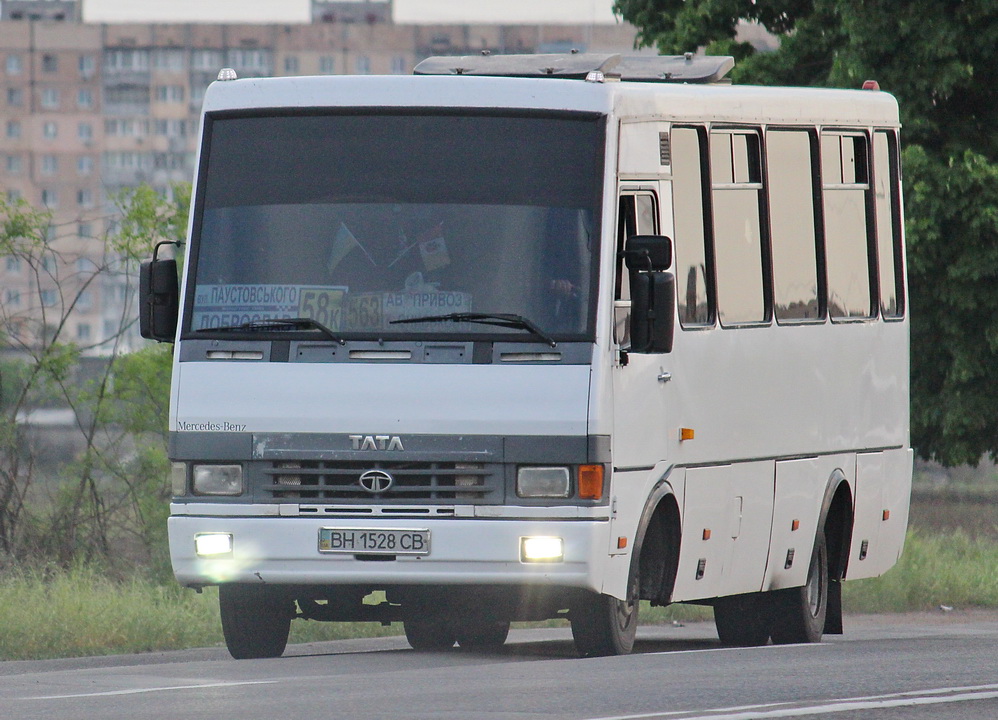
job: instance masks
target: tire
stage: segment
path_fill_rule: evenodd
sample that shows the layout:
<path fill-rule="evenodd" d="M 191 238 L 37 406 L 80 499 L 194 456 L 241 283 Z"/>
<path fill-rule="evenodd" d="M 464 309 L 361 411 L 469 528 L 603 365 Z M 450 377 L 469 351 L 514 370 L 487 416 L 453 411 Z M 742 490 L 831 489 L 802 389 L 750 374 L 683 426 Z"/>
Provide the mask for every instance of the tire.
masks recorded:
<path fill-rule="evenodd" d="M 439 615 L 427 615 L 420 617 L 415 617 L 404 620 L 403 625 L 407 641 L 414 650 L 421 651 L 440 651 L 449 649 L 454 646 L 457 636 L 454 626 L 447 618 Z"/>
<path fill-rule="evenodd" d="M 638 595 L 638 577 L 633 573 L 628 594 L 629 599 L 625 601 L 610 596 L 586 591 L 575 603 L 570 610 L 570 620 L 573 637 L 579 657 L 591 657 L 629 654 L 633 649 L 638 623 L 639 604 Z"/>
<path fill-rule="evenodd" d="M 456 637 L 458 645 L 464 650 L 495 650 L 503 646 L 508 636 L 510 628 L 510 620 L 494 620 L 479 618 L 465 618 L 456 625 Z"/>
<path fill-rule="evenodd" d="M 773 593 L 772 604 L 772 620 L 770 629 L 774 644 L 812 643 L 820 642 L 824 629 L 827 612 L 829 577 L 829 568 L 827 547 L 823 530 L 819 530 L 813 549 L 808 571 L 807 582 L 803 587 L 777 591 Z"/>
<path fill-rule="evenodd" d="M 724 645 L 745 647 L 766 645 L 769 641 L 771 630 L 771 610 L 768 595 L 755 593 L 751 594 L 719 598 L 714 605 L 714 618 L 719 638 Z"/>
<path fill-rule="evenodd" d="M 222 628 L 227 649 L 234 659 L 272 658 L 281 656 L 285 650 L 294 613 L 293 600 L 282 597 L 267 587 L 224 584 L 219 587 L 219 603 Z"/>

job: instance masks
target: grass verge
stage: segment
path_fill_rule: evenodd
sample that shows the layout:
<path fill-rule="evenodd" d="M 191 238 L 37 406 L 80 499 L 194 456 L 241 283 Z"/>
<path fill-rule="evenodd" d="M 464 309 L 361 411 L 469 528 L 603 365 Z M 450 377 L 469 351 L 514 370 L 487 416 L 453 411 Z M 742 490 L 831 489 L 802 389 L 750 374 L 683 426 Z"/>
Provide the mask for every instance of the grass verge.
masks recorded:
<path fill-rule="evenodd" d="M 171 583 L 166 585 L 140 578 L 123 581 L 112 580 L 93 567 L 81 567 L 70 570 L 44 573 L 8 572 L 0 578 L 0 661 L 115 654 L 212 646 L 222 643 L 216 593 L 209 589 L 200 595 Z M 961 531 L 933 534 L 911 529 L 899 565 L 881 578 L 845 583 L 844 603 L 847 613 L 902 612 L 934 609 L 943 604 L 956 607 L 998 607 L 998 540 L 971 537 Z M 384 627 L 371 623 L 324 623 L 297 621 L 292 624 L 291 643 L 400 634 L 401 626 Z M 642 623 L 663 623 L 712 619 L 712 610 L 703 607 L 678 605 L 665 608 L 642 608 Z"/>

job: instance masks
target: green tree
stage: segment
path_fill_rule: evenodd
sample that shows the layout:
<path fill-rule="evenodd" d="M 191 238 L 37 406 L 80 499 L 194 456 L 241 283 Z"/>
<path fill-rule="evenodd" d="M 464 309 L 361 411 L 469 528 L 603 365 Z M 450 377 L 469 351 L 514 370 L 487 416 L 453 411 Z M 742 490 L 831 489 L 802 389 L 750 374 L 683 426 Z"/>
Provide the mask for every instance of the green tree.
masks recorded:
<path fill-rule="evenodd" d="M 58 303 L 33 302 L 0 307 L 0 346 L 8 351 L 0 360 L 0 552 L 16 559 L 51 560 L 65 565 L 81 559 L 113 559 L 119 548 L 128 547 L 133 557 L 138 547 L 159 566 L 165 558 L 165 528 L 169 487 L 166 448 L 171 347 L 151 346 L 126 355 L 121 341 L 137 322 L 133 302 L 124 301 L 115 334 L 100 341 L 105 358 L 86 380 L 80 372 L 81 348 L 64 337 L 64 330 L 82 291 L 109 275 L 127 278 L 125 295 L 134 298 L 137 262 L 149 256 L 156 242 L 183 239 L 190 195 L 189 186 L 177 185 L 169 200 L 146 186 L 127 190 L 115 197 L 120 213 L 115 229 L 103 237 L 103 259 L 67 285 L 54 269 L 67 264 L 46 262 L 59 254 L 58 243 L 49 242 L 50 217 L 22 202 L 10 203 L 0 199 L 0 256 L 13 257 L 35 277 L 58 289 Z M 40 406 L 54 404 L 71 409 L 84 450 L 70 463 L 40 484 L 37 457 L 23 419 Z"/>
<path fill-rule="evenodd" d="M 950 464 L 975 463 L 986 453 L 998 459 L 998 301 L 998 86 L 988 78 L 998 59 L 998 5 L 989 0 L 615 0 L 615 10 L 639 28 L 638 43 L 671 55 L 704 47 L 708 54 L 731 54 L 737 59 L 731 78 L 737 83 L 858 88 L 865 79 L 875 79 L 899 100 L 903 130 L 912 352 L 912 442 L 920 455 Z M 762 53 L 736 38 L 740 21 L 756 22 L 779 39 L 779 49 Z"/>

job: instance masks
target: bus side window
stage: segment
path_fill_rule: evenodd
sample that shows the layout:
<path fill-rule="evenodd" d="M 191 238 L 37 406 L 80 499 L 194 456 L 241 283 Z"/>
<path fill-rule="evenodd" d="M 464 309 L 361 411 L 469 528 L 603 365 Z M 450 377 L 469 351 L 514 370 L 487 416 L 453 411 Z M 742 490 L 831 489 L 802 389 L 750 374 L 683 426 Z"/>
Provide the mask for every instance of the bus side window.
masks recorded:
<path fill-rule="evenodd" d="M 762 230 L 762 184 L 759 133 L 751 130 L 726 130 L 713 130 L 710 134 L 710 160 L 717 283 L 717 304 L 719 317 L 723 325 L 768 322 L 767 297 L 768 291 L 764 276 L 766 266 Z"/>
<path fill-rule="evenodd" d="M 627 238 L 636 235 L 658 235 L 657 205 L 653 194 L 645 192 L 621 195 L 619 202 L 616 246 L 617 250 L 615 291 L 614 296 L 614 339 L 622 347 L 629 347 L 630 343 L 629 327 L 631 299 L 629 277 L 624 264 L 622 254 Z"/>
<path fill-rule="evenodd" d="M 905 312 L 901 239 L 897 137 L 893 131 L 878 130 L 874 134 L 874 173 L 876 217 L 881 312 L 884 318 L 901 318 Z"/>
<path fill-rule="evenodd" d="M 714 320 L 713 294 L 708 284 L 712 274 L 709 269 L 712 265 L 709 253 L 710 246 L 708 233 L 709 197 L 706 192 L 703 165 L 705 132 L 703 128 L 689 127 L 674 127 L 672 131 L 672 185 L 675 228 L 676 276 L 678 295 L 679 318 L 683 327 L 712 325 Z"/>
<path fill-rule="evenodd" d="M 766 133 L 767 180 L 768 184 L 770 231 L 772 247 L 775 315 L 778 322 L 812 321 L 823 317 L 821 298 L 823 287 L 818 271 L 819 247 L 816 243 L 816 207 L 815 176 L 812 148 L 816 141 L 815 133 L 804 130 L 774 129 Z"/>
<path fill-rule="evenodd" d="M 869 155 L 866 135 L 858 132 L 835 131 L 821 133 L 821 163 L 823 211 L 825 224 L 826 263 L 828 286 L 828 312 L 833 319 L 870 318 L 876 316 L 876 301 L 873 296 L 874 282 L 871 271 L 869 181 Z"/>

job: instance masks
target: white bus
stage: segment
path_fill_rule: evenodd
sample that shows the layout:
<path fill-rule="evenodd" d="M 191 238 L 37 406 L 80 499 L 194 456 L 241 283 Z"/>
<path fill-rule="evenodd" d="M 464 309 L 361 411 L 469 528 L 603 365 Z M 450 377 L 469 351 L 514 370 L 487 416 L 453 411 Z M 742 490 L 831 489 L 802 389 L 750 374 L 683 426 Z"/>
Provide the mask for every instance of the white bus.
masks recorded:
<path fill-rule="evenodd" d="M 238 79 L 228 70 L 207 90 L 182 286 L 178 295 L 174 260 L 155 259 L 142 268 L 144 335 L 175 342 L 170 421 L 174 487 L 168 538 L 178 582 L 195 589 L 217 585 L 226 644 L 234 658 L 280 656 L 293 618 L 401 622 L 413 648 L 498 647 L 513 621 L 566 617 L 581 655 L 620 654 L 632 650 L 640 601 L 713 605 L 719 637 L 726 644 L 813 642 L 842 630 L 841 581 L 881 575 L 898 560 L 905 536 L 912 464 L 908 414 L 908 333 L 896 101 L 883 91 L 739 87 L 723 81 L 731 58 L 570 55 L 429 58 L 411 76 Z"/>

